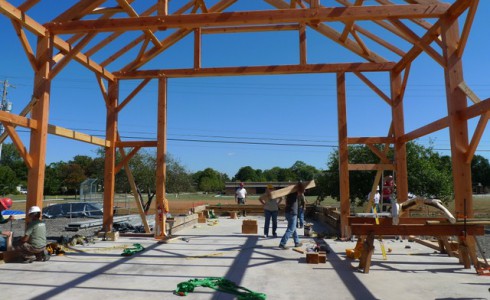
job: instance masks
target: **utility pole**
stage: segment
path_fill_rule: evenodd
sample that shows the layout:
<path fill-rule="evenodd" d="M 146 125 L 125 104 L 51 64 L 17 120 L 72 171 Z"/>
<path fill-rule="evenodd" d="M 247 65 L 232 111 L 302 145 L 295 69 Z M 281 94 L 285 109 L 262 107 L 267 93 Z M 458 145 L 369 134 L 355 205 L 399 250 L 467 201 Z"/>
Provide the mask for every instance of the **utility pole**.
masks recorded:
<path fill-rule="evenodd" d="M 14 88 L 16 87 L 10 84 L 9 83 L 7 79 L 2 82 L 0 82 L 1 83 L 3 84 L 2 98 L 0 104 L 0 110 L 3 111 L 10 112 L 12 109 L 12 102 L 7 101 L 7 91 L 8 87 L 12 87 Z M 5 129 L 2 123 L 0 123 L 0 135 L 3 134 Z M 0 142 L 0 159 L 1 161 L 2 152 L 2 148 L 3 142 Z"/>

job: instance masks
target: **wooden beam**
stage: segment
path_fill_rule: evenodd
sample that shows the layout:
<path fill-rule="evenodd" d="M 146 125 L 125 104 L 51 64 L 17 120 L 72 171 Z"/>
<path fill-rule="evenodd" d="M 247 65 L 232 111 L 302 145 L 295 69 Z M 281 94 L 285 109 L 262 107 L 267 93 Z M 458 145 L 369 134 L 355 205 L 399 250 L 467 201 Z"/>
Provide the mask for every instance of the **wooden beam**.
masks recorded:
<path fill-rule="evenodd" d="M 466 20 L 463 29 L 459 43 L 457 53 L 458 57 L 462 57 L 464 52 L 469 35 L 474 19 L 478 6 L 479 0 L 471 0 L 471 4 L 469 8 L 469 10 L 466 16 Z"/>
<path fill-rule="evenodd" d="M 389 104 L 391 108 L 392 105 L 392 101 L 390 98 L 365 76 L 362 73 L 358 72 L 354 72 L 355 75 L 359 78 L 379 96 L 388 104 Z"/>
<path fill-rule="evenodd" d="M 242 26 L 220 27 L 215 27 L 201 28 L 201 34 L 212 34 L 239 33 L 262 32 L 273 31 L 271 32 L 286 31 L 290 31 L 299 30 L 300 26 L 299 24 L 281 24 L 279 25 L 270 25 L 256 26 L 258 25 L 250 26 Z"/>
<path fill-rule="evenodd" d="M 481 102 L 481 99 L 468 87 L 464 81 L 463 81 L 458 84 L 458 88 L 462 90 L 473 103 L 477 103 Z"/>
<path fill-rule="evenodd" d="M 119 79 L 138 79 L 163 77 L 172 78 L 199 77 L 222 76 L 266 75 L 295 74 L 327 73 L 346 72 L 365 72 L 363 71 L 378 72 L 389 71 L 396 63 L 339 63 L 337 64 L 318 64 L 296 65 L 282 65 L 260 66 L 224 67 L 215 68 L 185 69 L 146 70 L 127 72 L 122 71 L 114 73 Z"/>
<path fill-rule="evenodd" d="M 0 111 L 0 121 L 10 125 L 20 126 L 22 127 L 34 129 L 38 129 L 38 121 L 34 119 L 31 119 L 20 116 L 4 111 Z"/>
<path fill-rule="evenodd" d="M 303 22 L 300 26 L 299 33 L 299 58 L 300 56 L 299 63 L 301 65 L 306 65 L 307 63 L 307 53 L 306 34 L 306 27 L 304 23 Z"/>
<path fill-rule="evenodd" d="M 104 147 L 111 147 L 111 141 L 103 139 L 79 132 L 68 129 L 54 125 L 48 124 L 48 133 L 51 134 L 87 143 Z"/>
<path fill-rule="evenodd" d="M 19 154 L 23 159 L 28 169 L 31 169 L 33 166 L 33 161 L 28 151 L 22 142 L 22 141 L 16 132 L 14 127 L 4 122 L 2 122 L 6 131 L 10 137 L 13 143 L 18 151 Z"/>
<path fill-rule="evenodd" d="M 148 147 L 157 147 L 157 141 L 120 141 L 116 142 L 116 144 L 117 147 L 122 147 L 126 148 L 131 147 L 143 147 L 141 148 Z"/>
<path fill-rule="evenodd" d="M 201 32 L 201 28 L 198 28 L 194 30 L 194 68 L 197 69 L 201 68 L 201 40 L 202 36 Z"/>
<path fill-rule="evenodd" d="M 38 67 L 36 59 L 34 52 L 24 31 L 20 23 L 17 21 L 11 20 L 12 24 L 20 41 L 22 46 L 23 46 L 24 50 L 34 72 L 38 71 Z"/>
<path fill-rule="evenodd" d="M 119 93 L 119 81 L 109 81 L 108 96 L 107 110 L 106 135 L 106 139 L 111 143 L 110 147 L 105 148 L 104 180 L 104 198 L 103 209 L 104 213 L 103 220 L 103 230 L 107 232 L 111 232 L 113 225 L 113 213 L 115 189 L 115 167 L 116 155 L 117 127 L 118 114 L 117 113 L 117 108 Z"/>
<path fill-rule="evenodd" d="M 353 224 L 351 227 L 352 233 L 356 235 L 367 235 L 372 232 L 376 235 L 400 235 L 404 236 L 415 235 L 440 236 L 459 236 L 464 231 L 469 235 L 485 235 L 484 225 L 423 225 L 392 225 L 386 224 L 382 226 L 367 224 Z"/>
<path fill-rule="evenodd" d="M 350 144 L 392 144 L 396 141 L 393 137 L 350 137 L 348 138 L 347 139 L 347 143 Z"/>
<path fill-rule="evenodd" d="M 166 215 L 169 210 L 168 202 L 166 198 L 166 167 L 167 145 L 167 78 L 159 78 L 158 83 L 158 107 L 157 136 L 157 142 L 156 175 L 155 214 L 155 220 L 154 235 L 156 239 L 163 239 L 167 237 L 166 226 Z"/>
<path fill-rule="evenodd" d="M 129 168 L 128 161 L 142 148 L 140 147 L 136 147 L 131 150 L 128 154 L 125 153 L 124 148 L 122 148 L 120 146 L 119 150 L 122 155 L 122 159 L 115 167 L 115 174 L 117 174 L 123 167 L 128 168 Z M 121 148 L 122 150 L 122 152 L 121 153 Z"/>
<path fill-rule="evenodd" d="M 32 97 L 28 104 L 23 108 L 19 115 L 21 117 L 25 117 L 32 109 L 33 105 L 35 105 L 37 101 L 37 99 L 33 97 Z M 2 143 L 6 138 L 8 136 L 6 132 L 5 132 L 0 135 L 0 143 Z M 27 122 L 25 123 L 38 123 L 30 119 L 26 118 Z M 18 124 L 7 123 L 10 124 L 15 128 L 17 125 Z M 0 112 L 0 121 L 4 121 L 6 120 L 2 120 L 2 117 Z M 26 127 L 29 128 L 36 128 L 34 127 Z"/>
<path fill-rule="evenodd" d="M 381 150 L 376 147 L 375 145 L 371 144 L 366 144 L 367 147 L 379 158 L 381 162 L 386 164 L 391 163 L 386 155 L 386 151 L 381 151 Z M 386 150 L 386 146 L 385 149 Z"/>
<path fill-rule="evenodd" d="M 457 87 L 463 80 L 463 70 L 461 58 L 456 55 L 458 49 L 459 35 L 459 25 L 456 19 L 445 19 L 441 28 L 441 34 L 444 46 L 443 51 L 444 57 L 446 61 L 446 67 L 444 70 L 449 122 L 449 129 L 451 145 L 451 155 L 455 205 L 455 217 L 465 215 L 470 218 L 473 217 L 471 169 L 471 165 L 466 162 L 466 151 L 468 148 L 468 127 L 467 120 L 461 118 L 460 113 L 467 110 L 467 103 L 466 94 Z"/>
<path fill-rule="evenodd" d="M 363 20 L 370 20 L 424 18 L 438 18 L 446 12 L 446 6 L 440 5 L 421 5 L 414 4 L 410 5 L 368 6 L 318 8 L 256 11 L 246 11 L 217 13 L 213 12 L 202 14 L 158 16 L 154 17 L 122 18 L 107 20 L 89 20 L 52 22 L 45 24 L 49 31 L 58 34 L 85 32 L 107 32 L 125 30 L 125 31 L 146 29 L 157 30 L 164 30 L 172 28 L 192 28 L 222 26 L 253 25 L 310 22 L 318 23 L 323 22 L 343 22 Z"/>
<path fill-rule="evenodd" d="M 442 22 L 451 22 L 457 19 L 467 9 L 471 2 L 466 0 L 458 0 L 452 4 L 442 18 L 435 22 L 433 26 L 427 31 L 421 39 L 419 45 L 414 45 L 400 61 L 399 61 L 394 69 L 395 72 L 401 72 L 409 64 L 423 51 L 421 47 L 423 45 L 427 45 L 431 44 L 434 40 L 440 36 L 440 33 Z"/>
<path fill-rule="evenodd" d="M 407 142 L 418 138 L 429 134 L 443 129 L 448 127 L 449 125 L 449 119 L 448 117 L 444 117 L 442 118 L 437 120 L 415 130 L 405 134 L 398 138 L 401 142 Z"/>
<path fill-rule="evenodd" d="M 468 164 L 471 164 L 472 159 L 480 141 L 485 129 L 488 122 L 488 120 L 490 116 L 490 112 L 487 112 L 481 116 L 473 134 L 471 141 L 466 152 L 466 158 L 465 162 Z"/>
<path fill-rule="evenodd" d="M 467 120 L 483 114 L 490 110 L 490 98 L 488 98 L 484 100 L 471 106 L 463 110 L 458 113 L 460 118 L 464 119 L 462 120 Z"/>
<path fill-rule="evenodd" d="M 340 219 L 341 228 L 340 232 L 342 237 L 349 237 L 350 235 L 349 229 L 347 225 L 347 219 L 350 214 L 350 200 L 349 177 L 348 145 L 347 114 L 345 73 L 337 73 L 336 79 L 337 89 L 337 102 L 338 124 L 339 155 L 339 178 L 340 200 L 340 212 L 341 214 Z"/>
<path fill-rule="evenodd" d="M 145 79 L 129 94 L 121 104 L 119 104 L 117 108 L 117 112 L 120 112 L 136 95 L 152 80 L 148 78 L 146 79 Z"/>
<path fill-rule="evenodd" d="M 395 168 L 396 167 L 392 164 L 349 164 L 348 166 L 348 170 L 351 171 L 364 171 L 383 170 L 394 170 Z"/>
<path fill-rule="evenodd" d="M 30 131 L 29 154 L 32 160 L 31 168 L 28 169 L 27 180 L 27 188 L 28 192 L 26 202 L 26 211 L 32 206 L 36 206 L 43 207 L 43 199 L 46 162 L 46 150 L 50 100 L 51 82 L 49 79 L 49 73 L 51 69 L 52 59 L 54 47 L 53 38 L 48 35 L 39 37 L 37 42 L 36 59 L 39 63 L 39 67 L 34 76 L 33 98 L 39 99 L 32 108 L 31 113 L 31 119 L 37 121 L 37 129 Z"/>

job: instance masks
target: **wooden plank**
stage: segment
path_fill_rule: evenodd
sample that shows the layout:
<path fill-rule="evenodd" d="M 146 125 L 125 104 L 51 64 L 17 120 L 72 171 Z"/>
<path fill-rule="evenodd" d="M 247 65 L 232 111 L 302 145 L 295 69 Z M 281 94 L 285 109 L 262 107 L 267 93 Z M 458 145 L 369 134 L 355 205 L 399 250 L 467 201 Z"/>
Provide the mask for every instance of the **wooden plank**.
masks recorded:
<path fill-rule="evenodd" d="M 33 165 L 33 160 L 29 154 L 27 149 L 22 142 L 22 141 L 16 132 L 14 127 L 8 124 L 3 124 L 6 131 L 10 137 L 16 148 L 19 154 L 23 159 L 29 170 Z"/>
<path fill-rule="evenodd" d="M 352 233 L 356 235 L 366 235 L 372 232 L 376 235 L 420 235 L 443 236 L 459 236 L 465 229 L 468 235 L 485 235 L 484 225 L 466 225 L 466 226 L 457 224 L 455 225 L 451 224 L 445 225 L 392 225 L 386 224 L 382 226 L 367 224 L 352 224 L 351 227 Z"/>
<path fill-rule="evenodd" d="M 350 72 L 377 72 L 390 71 L 395 64 L 390 62 L 388 63 L 345 63 L 323 64 L 289 65 L 250 66 L 222 67 L 213 68 L 187 69 L 167 69 L 153 70 L 125 71 L 115 72 L 114 75 L 121 79 L 133 79 L 156 78 L 160 77 L 175 78 L 205 77 L 224 76 L 266 75 L 299 74 L 327 73 Z"/>
<path fill-rule="evenodd" d="M 392 144 L 396 141 L 393 137 L 387 136 L 389 137 L 348 137 L 347 139 L 347 143 L 350 144 Z"/>
<path fill-rule="evenodd" d="M 111 143 L 110 141 L 100 138 L 68 129 L 54 125 L 48 124 L 48 133 L 51 134 L 87 143 L 97 145 L 104 147 L 110 147 Z"/>
<path fill-rule="evenodd" d="M 85 32 L 97 32 L 124 31 L 147 29 L 193 28 L 218 26 L 255 25 L 310 22 L 318 23 L 323 22 L 343 22 L 363 20 L 373 20 L 415 18 L 434 18 L 441 17 L 447 10 L 447 5 L 421 5 L 413 4 L 407 5 L 365 6 L 343 7 L 323 7 L 308 9 L 269 10 L 259 11 L 244 11 L 217 13 L 213 12 L 202 14 L 155 16 L 132 18 L 122 18 L 107 20 L 85 20 L 50 22 L 44 25 L 52 32 L 58 34 Z"/>
<path fill-rule="evenodd" d="M 399 225 L 426 225 L 428 221 L 447 222 L 447 219 L 443 218 L 411 218 L 405 217 L 407 218 L 401 217 L 403 218 L 399 218 Z M 375 225 L 376 223 L 374 217 L 349 217 L 348 219 L 349 225 L 360 224 L 368 224 Z M 392 225 L 392 217 L 384 218 L 378 218 L 379 224 L 383 226 L 386 225 Z M 435 225 L 441 225 L 439 223 Z"/>
<path fill-rule="evenodd" d="M 394 170 L 395 168 L 396 167 L 392 164 L 348 164 L 348 170 L 351 171 L 364 171 L 383 170 Z"/>
<path fill-rule="evenodd" d="M 31 118 L 31 119 L 4 111 L 0 111 L 0 121 L 8 124 L 13 125 L 19 126 L 27 128 L 36 129 L 38 128 L 38 121 L 34 119 Z"/>
<path fill-rule="evenodd" d="M 297 191 L 297 184 L 294 184 L 271 192 L 271 197 L 270 197 L 266 194 L 261 195 L 259 198 L 261 200 L 269 200 L 270 198 L 275 199 L 286 196 L 287 195 L 293 193 Z M 310 180 L 312 181 L 304 182 L 303 184 L 305 188 L 305 190 L 308 189 L 315 187 L 316 185 L 314 180 Z"/>
<path fill-rule="evenodd" d="M 350 213 L 350 197 L 349 174 L 348 145 L 347 115 L 346 92 L 346 78 L 345 73 L 336 73 L 337 97 L 338 130 L 339 150 L 339 177 L 340 199 L 340 226 L 341 226 L 340 230 L 342 238 L 346 238 L 350 236 L 349 229 L 347 225 L 347 219 Z"/>

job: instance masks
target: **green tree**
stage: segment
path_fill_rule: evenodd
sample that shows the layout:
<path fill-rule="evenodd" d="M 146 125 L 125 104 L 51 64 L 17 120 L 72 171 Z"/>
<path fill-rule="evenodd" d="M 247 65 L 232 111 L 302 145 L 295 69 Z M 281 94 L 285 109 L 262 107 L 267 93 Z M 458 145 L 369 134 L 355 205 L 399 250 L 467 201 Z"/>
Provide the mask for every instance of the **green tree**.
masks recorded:
<path fill-rule="evenodd" d="M 257 174 L 256 170 L 249 166 L 245 166 L 245 167 L 240 168 L 238 172 L 234 175 L 233 181 L 252 182 L 260 181 L 260 177 Z"/>
<path fill-rule="evenodd" d="M 25 184 L 27 181 L 27 167 L 23 159 L 19 154 L 16 147 L 11 143 L 4 143 L 2 146 L 2 151 L 1 156 L 0 165 L 7 166 L 15 173 L 18 181 L 16 184 Z"/>
<path fill-rule="evenodd" d="M 318 169 L 301 161 L 296 161 L 290 169 L 296 176 L 296 180 L 312 180 L 320 173 Z"/>
<path fill-rule="evenodd" d="M 224 189 L 224 184 L 228 177 L 226 174 L 223 174 L 211 168 L 206 168 L 205 170 L 196 172 L 193 176 L 195 182 L 197 186 L 200 191 L 208 192 L 212 192 L 221 191 Z"/>
<path fill-rule="evenodd" d="M 85 175 L 84 171 L 80 165 L 71 163 L 61 165 L 60 173 L 62 177 L 62 185 L 66 187 L 72 193 L 76 193 L 79 189 L 82 182 L 87 179 L 86 175 Z"/>
<path fill-rule="evenodd" d="M 52 163 L 46 167 L 45 173 L 44 190 L 44 194 L 51 195 L 61 194 L 65 191 L 63 187 L 62 176 L 62 166 L 67 164 L 63 162 L 58 162 L 56 163 Z"/>
<path fill-rule="evenodd" d="M 479 155 L 474 155 L 474 156 L 471 162 L 472 180 L 474 185 L 482 184 L 482 186 L 486 187 L 490 186 L 490 166 L 489 161 L 485 158 Z"/>
<path fill-rule="evenodd" d="M 15 172 L 8 166 L 6 166 L 0 165 L 0 194 L 4 195 L 7 194 L 15 193 L 16 191 L 16 186 L 18 185 L 19 181 L 16 176 Z"/>

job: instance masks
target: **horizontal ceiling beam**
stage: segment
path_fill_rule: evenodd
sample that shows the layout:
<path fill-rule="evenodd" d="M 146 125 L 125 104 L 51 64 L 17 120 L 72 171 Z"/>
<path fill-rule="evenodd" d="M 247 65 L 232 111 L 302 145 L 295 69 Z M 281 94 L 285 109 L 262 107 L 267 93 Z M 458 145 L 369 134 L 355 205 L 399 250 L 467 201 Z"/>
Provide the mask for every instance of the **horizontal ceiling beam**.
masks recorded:
<path fill-rule="evenodd" d="M 44 25 L 52 32 L 58 34 L 86 32 L 106 32 L 136 30 L 148 29 L 153 30 L 164 30 L 170 28 L 194 28 L 224 26 L 251 25 L 261 25 L 305 22 L 309 23 L 332 22 L 351 22 L 361 20 L 405 19 L 420 18 L 438 18 L 446 12 L 448 6 L 439 4 L 427 5 L 412 4 L 407 5 L 366 6 L 298 9 L 291 9 L 214 13 L 179 15 L 155 16 L 111 19 L 64 21 L 52 22 Z"/>
<path fill-rule="evenodd" d="M 114 75 L 120 79 L 140 79 L 164 77 L 171 78 L 200 77 L 227 76 L 262 75 L 304 74 L 311 73 L 327 73 L 350 72 L 377 72 L 390 71 L 395 65 L 394 61 L 385 63 L 349 63 L 327 64 L 288 65 L 252 66 L 225 67 L 211 68 L 168 69 L 156 70 L 145 70 L 126 72 L 115 72 Z"/>

